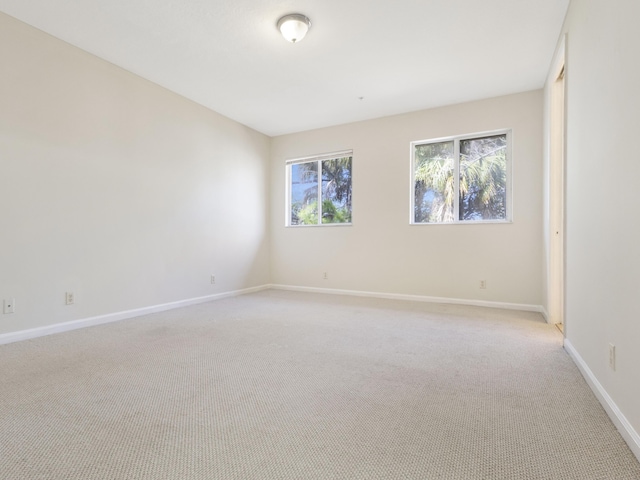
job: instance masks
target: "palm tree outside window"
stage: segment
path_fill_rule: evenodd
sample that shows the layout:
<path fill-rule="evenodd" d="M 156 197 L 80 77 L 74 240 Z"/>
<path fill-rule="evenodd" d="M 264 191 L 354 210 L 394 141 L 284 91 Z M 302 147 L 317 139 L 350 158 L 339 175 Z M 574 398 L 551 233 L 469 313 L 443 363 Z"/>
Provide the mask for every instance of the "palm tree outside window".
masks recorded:
<path fill-rule="evenodd" d="M 287 212 L 287 226 L 352 224 L 352 152 L 348 151 L 294 160 L 287 162 L 288 203 Z"/>
<path fill-rule="evenodd" d="M 418 224 L 447 223 L 506 222 L 510 221 L 510 143 L 511 131 L 503 131 L 469 136 L 464 136 L 412 143 L 412 212 L 411 223 Z"/>

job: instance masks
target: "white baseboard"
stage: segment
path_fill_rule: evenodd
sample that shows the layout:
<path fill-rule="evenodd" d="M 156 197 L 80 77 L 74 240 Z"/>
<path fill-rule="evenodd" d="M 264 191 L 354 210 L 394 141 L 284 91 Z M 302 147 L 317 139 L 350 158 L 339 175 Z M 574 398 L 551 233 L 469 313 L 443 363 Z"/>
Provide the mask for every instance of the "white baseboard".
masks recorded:
<path fill-rule="evenodd" d="M 549 315 L 545 307 L 544 306 L 540 306 L 540 312 L 544 318 L 547 323 L 551 323 L 551 320 Z"/>
<path fill-rule="evenodd" d="M 272 284 L 269 288 L 283 290 L 304 292 L 366 297 L 375 298 L 435 303 L 475 306 L 535 312 L 542 313 L 543 307 L 539 305 L 520 304 L 479 300 L 463 299 L 444 297 L 436 297 L 416 295 L 388 293 L 372 292 L 352 290 L 335 289 L 312 287 L 306 287 L 276 284 Z"/>
<path fill-rule="evenodd" d="M 476 306 L 538 312 L 543 313 L 543 306 L 499 302 L 413 295 L 322 288 L 272 284 L 265 285 L 189 299 L 92 317 L 14 332 L 0 334 L 0 345 L 31 339 L 39 337 L 112 322 L 183 307 L 212 301 L 224 298 L 242 295 L 270 289 L 341 295 L 424 302 Z"/>
<path fill-rule="evenodd" d="M 261 286 L 226 292 L 157 305 L 92 317 L 61 323 L 25 330 L 3 334 L 0 335 L 0 345 L 26 340 L 48 335 L 122 320 L 140 316 L 212 301 L 256 292 L 268 289 L 270 285 L 263 285 Z"/>
<path fill-rule="evenodd" d="M 567 338 L 564 342 L 564 347 L 576 364 L 595 395 L 622 436 L 635 456 L 640 462 L 640 436 L 626 418 L 604 388 L 597 379 L 586 363 Z"/>

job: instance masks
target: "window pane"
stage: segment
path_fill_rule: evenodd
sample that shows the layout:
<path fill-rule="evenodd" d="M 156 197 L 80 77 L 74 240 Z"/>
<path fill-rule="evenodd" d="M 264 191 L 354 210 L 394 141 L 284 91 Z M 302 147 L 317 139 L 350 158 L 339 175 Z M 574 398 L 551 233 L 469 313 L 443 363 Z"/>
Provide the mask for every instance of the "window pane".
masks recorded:
<path fill-rule="evenodd" d="M 506 181 L 507 177 L 506 152 L 506 134 L 487 137 L 464 140 L 460 140 L 460 195 L 459 220 L 463 221 L 476 220 L 506 220 Z"/>
<path fill-rule="evenodd" d="M 290 225 L 314 225 L 318 223 L 318 205 L 317 201 L 318 191 L 318 162 L 313 162 L 301 163 L 291 165 L 291 221 Z"/>
<path fill-rule="evenodd" d="M 322 162 L 322 223 L 326 224 L 335 223 L 351 223 L 351 186 L 352 180 L 351 173 L 352 157 L 337 158 L 339 159 L 326 160 Z"/>
<path fill-rule="evenodd" d="M 414 159 L 415 163 L 414 180 L 414 219 L 415 223 L 438 222 L 450 222 L 454 220 L 455 183 L 454 178 L 454 141 L 434 143 L 415 146 Z"/>

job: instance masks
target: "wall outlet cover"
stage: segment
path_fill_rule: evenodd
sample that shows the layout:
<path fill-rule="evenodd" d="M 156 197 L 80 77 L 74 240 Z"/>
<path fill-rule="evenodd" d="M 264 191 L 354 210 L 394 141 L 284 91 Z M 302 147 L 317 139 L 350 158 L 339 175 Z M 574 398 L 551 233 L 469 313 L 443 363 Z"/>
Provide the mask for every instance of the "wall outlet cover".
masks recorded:
<path fill-rule="evenodd" d="M 3 312 L 4 314 L 8 314 L 15 313 L 15 300 L 16 299 L 13 298 L 9 299 L 5 299 L 3 303 Z"/>

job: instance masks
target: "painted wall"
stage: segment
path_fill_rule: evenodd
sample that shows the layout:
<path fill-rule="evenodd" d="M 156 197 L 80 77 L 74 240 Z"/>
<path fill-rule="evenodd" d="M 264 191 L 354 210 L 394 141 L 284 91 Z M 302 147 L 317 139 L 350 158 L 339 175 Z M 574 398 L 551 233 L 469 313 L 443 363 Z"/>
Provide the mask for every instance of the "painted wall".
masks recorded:
<path fill-rule="evenodd" d="M 0 333 L 23 330 L 93 316 L 187 299 L 269 283 L 268 208 L 263 206 L 268 194 L 268 170 L 269 138 L 0 13 L 0 206 L 0 298 L 16 298 L 16 314 L 0 315 Z M 75 293 L 75 306 L 64 306 L 65 290 Z M 211 273 L 218 277 L 215 286 L 210 284 Z"/>
<path fill-rule="evenodd" d="M 581 0 L 571 2 L 564 29 L 567 34 L 567 167 L 566 218 L 566 337 L 637 433 L 640 429 L 640 306 L 637 299 L 640 288 L 640 226 L 638 219 L 640 200 L 635 182 L 640 175 L 640 163 L 636 149 L 637 137 L 640 130 L 640 96 L 637 89 L 640 84 L 640 42 L 637 30 L 637 20 L 640 16 L 640 3 L 636 0 L 620 0 L 613 3 L 602 0 Z M 615 343 L 617 355 L 615 372 L 608 365 L 608 343 Z"/>
<path fill-rule="evenodd" d="M 535 305 L 541 305 L 542 225 L 542 90 L 277 137 L 273 138 L 271 150 L 271 266 L 273 283 L 289 285 L 429 296 Z M 513 223 L 474 225 L 410 225 L 410 141 L 501 129 L 513 129 Z M 285 160 L 293 158 L 353 148 L 353 225 L 330 227 L 285 227 Z M 478 289 L 481 278 L 487 281 L 487 290 Z M 321 278 L 326 271 L 329 279 Z"/>

